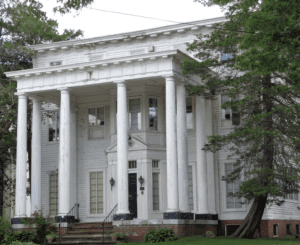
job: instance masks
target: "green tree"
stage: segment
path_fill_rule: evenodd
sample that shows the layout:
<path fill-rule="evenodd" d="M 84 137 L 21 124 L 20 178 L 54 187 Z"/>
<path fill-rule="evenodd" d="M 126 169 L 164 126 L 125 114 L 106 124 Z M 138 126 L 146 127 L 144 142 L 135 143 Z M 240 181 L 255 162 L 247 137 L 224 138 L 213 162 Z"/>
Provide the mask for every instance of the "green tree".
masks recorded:
<path fill-rule="evenodd" d="M 197 0 L 203 4 L 211 6 L 215 4 L 221 6 L 226 14 L 226 21 L 220 24 L 216 24 L 213 32 L 209 35 L 199 35 L 195 41 L 188 44 L 188 50 L 192 52 L 197 60 L 183 60 L 182 67 L 185 75 L 194 74 L 200 74 L 204 85 L 194 87 L 190 86 L 188 90 L 191 95 L 198 95 L 204 98 L 214 100 L 218 94 L 227 94 L 231 100 L 222 105 L 222 109 L 231 108 L 233 112 L 238 112 L 233 119 L 237 124 L 229 134 L 208 136 L 209 141 L 202 150 L 216 152 L 222 149 L 231 151 L 229 157 L 235 164 L 236 170 L 224 179 L 228 183 L 240 178 L 244 171 L 244 179 L 238 191 L 231 196 L 244 197 L 247 203 L 253 202 L 248 214 L 241 225 L 232 236 L 240 238 L 252 238 L 260 223 L 266 204 L 282 204 L 284 195 L 291 193 L 298 193 L 299 186 L 300 112 L 299 100 L 300 94 L 299 59 L 300 55 L 299 26 L 300 2 L 295 0 L 286 1 L 272 0 L 245 0 L 241 1 L 223 0 Z M 232 158 L 234 154 L 238 159 Z M 236 100 L 239 95 L 240 99 Z"/>
<path fill-rule="evenodd" d="M 69 30 L 65 29 L 63 33 L 59 34 L 57 30 L 59 24 L 54 20 L 47 18 L 46 13 L 40 9 L 44 6 L 36 0 L 2 0 L 0 3 L 0 172 L 4 175 L 0 181 L 5 197 L 9 196 L 14 197 L 15 181 L 11 175 L 6 174 L 9 167 L 13 167 L 16 162 L 16 140 L 17 110 L 18 98 L 14 94 L 16 91 L 16 81 L 5 76 L 4 72 L 25 69 L 30 69 L 33 67 L 31 57 L 35 55 L 26 48 L 31 45 L 75 39 L 83 35 L 82 30 Z M 29 159 L 29 172 L 31 168 L 31 104 L 28 99 L 28 116 L 27 125 L 28 133 L 27 148 Z M 12 206 L 14 202 L 12 198 L 12 203 L 5 203 Z M 27 192 L 30 193 L 30 187 Z"/>

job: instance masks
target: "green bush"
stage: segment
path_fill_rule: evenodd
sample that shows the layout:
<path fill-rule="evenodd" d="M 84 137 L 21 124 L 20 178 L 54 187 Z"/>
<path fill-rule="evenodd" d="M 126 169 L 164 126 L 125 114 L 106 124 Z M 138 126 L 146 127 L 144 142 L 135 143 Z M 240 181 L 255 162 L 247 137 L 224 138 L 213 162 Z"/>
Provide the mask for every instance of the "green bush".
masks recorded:
<path fill-rule="evenodd" d="M 11 223 L 7 220 L 5 216 L 5 211 L 4 213 L 1 217 L 0 215 L 0 241 L 3 241 L 5 235 L 8 234 L 12 233 L 13 232 Z"/>
<path fill-rule="evenodd" d="M 152 243 L 156 242 L 173 241 L 178 239 L 179 238 L 175 235 L 173 230 L 171 229 L 166 228 L 164 229 L 155 230 L 153 229 L 147 232 L 144 238 L 145 243 L 146 242 L 150 242 Z"/>
<path fill-rule="evenodd" d="M 23 231 L 14 233 L 13 232 L 6 234 L 5 235 L 2 241 L 5 244 L 11 244 L 11 243 L 16 241 L 25 242 L 33 242 L 36 238 L 37 237 L 36 233 L 33 233 L 29 231 Z"/>

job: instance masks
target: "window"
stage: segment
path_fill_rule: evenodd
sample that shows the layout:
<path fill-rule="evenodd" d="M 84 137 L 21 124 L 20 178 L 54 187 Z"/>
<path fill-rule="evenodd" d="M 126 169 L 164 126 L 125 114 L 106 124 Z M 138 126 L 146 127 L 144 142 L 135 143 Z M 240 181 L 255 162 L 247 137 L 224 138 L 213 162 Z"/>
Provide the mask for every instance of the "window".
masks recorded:
<path fill-rule="evenodd" d="M 228 51 L 225 51 L 225 47 L 221 52 L 221 61 L 231 60 L 229 62 L 229 63 L 234 64 L 235 64 L 235 53 L 231 52 L 230 51 L 230 47 Z M 236 50 L 236 47 L 231 47 L 232 52 L 233 51 Z"/>
<path fill-rule="evenodd" d="M 90 139 L 95 138 L 100 138 L 104 137 L 104 128 L 103 130 L 104 122 L 104 107 L 100 107 L 98 108 L 89 108 L 88 111 L 89 130 L 89 137 Z"/>
<path fill-rule="evenodd" d="M 287 235 L 291 235 L 291 226 L 292 225 L 288 224 L 286 226 L 286 233 Z"/>
<path fill-rule="evenodd" d="M 137 162 L 135 161 L 130 161 L 128 162 L 129 164 L 129 169 L 132 169 L 137 168 Z"/>
<path fill-rule="evenodd" d="M 132 131 L 136 131 L 141 130 L 141 116 L 140 103 L 140 99 L 130 99 L 129 102 L 129 122 L 130 130 Z"/>
<path fill-rule="evenodd" d="M 299 235 L 300 231 L 299 233 L 300 228 L 299 230 L 299 224 L 296 224 L 296 235 Z"/>
<path fill-rule="evenodd" d="M 188 166 L 188 180 L 189 186 L 188 184 L 189 200 L 189 208 L 190 210 L 194 210 L 193 197 L 193 177 L 192 175 L 193 171 L 192 170 L 192 166 Z"/>
<path fill-rule="evenodd" d="M 153 98 L 149 98 L 149 126 L 150 130 L 157 130 L 157 99 Z"/>
<path fill-rule="evenodd" d="M 158 165 L 159 161 L 157 160 L 152 160 L 152 168 L 158 168 L 159 166 Z"/>
<path fill-rule="evenodd" d="M 50 203 L 49 208 L 50 210 L 49 215 L 54 216 L 58 214 L 58 173 L 53 173 L 51 174 L 50 175 Z"/>
<path fill-rule="evenodd" d="M 273 236 L 278 236 L 278 224 L 274 224 L 273 227 Z"/>
<path fill-rule="evenodd" d="M 234 111 L 229 108 L 225 108 L 227 109 L 222 109 L 222 117 L 221 119 L 223 122 L 230 121 L 232 122 L 232 125 L 239 125 L 240 123 L 240 115 L 238 111 Z M 222 105 L 231 100 L 228 96 L 227 94 L 223 94 L 222 96 L 221 94 L 221 105 Z M 240 100 L 239 99 L 238 95 L 236 98 L 232 99 L 234 101 Z M 224 122 L 222 126 L 229 126 L 225 124 Z"/>
<path fill-rule="evenodd" d="M 187 129 L 193 129 L 193 120 L 192 105 L 192 98 L 186 98 L 186 115 Z"/>
<path fill-rule="evenodd" d="M 94 173 L 90 173 L 90 214 L 103 214 L 103 172 L 92 172 Z"/>
<path fill-rule="evenodd" d="M 226 207 L 229 209 L 237 209 L 242 208 L 241 199 L 237 197 L 229 196 L 230 193 L 234 194 L 239 190 L 240 182 L 239 180 L 235 180 L 234 182 L 228 183 L 226 181 Z M 234 163 L 225 163 L 225 175 L 226 177 L 233 172 L 236 168 L 237 167 L 232 164 Z"/>
<path fill-rule="evenodd" d="M 159 211 L 159 173 L 152 173 L 153 189 L 153 211 Z"/>
<path fill-rule="evenodd" d="M 60 115 L 59 111 L 55 111 L 53 112 L 49 112 L 48 122 L 49 128 L 49 141 L 59 141 L 59 125 Z"/>

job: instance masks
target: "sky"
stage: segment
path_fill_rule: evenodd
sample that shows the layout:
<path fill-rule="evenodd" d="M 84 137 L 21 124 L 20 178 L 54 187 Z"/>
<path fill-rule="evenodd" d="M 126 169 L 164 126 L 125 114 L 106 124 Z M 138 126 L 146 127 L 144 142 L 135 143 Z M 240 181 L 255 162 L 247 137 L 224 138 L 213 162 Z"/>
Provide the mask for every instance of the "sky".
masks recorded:
<path fill-rule="evenodd" d="M 58 21 L 59 25 L 58 29 L 61 34 L 64 29 L 80 29 L 84 31 L 84 38 L 88 38 L 133 31 L 148 29 L 177 23 L 169 22 L 131 16 L 106 12 L 95 10 L 98 9 L 148 17 L 179 22 L 186 22 L 206 19 L 224 16 L 219 6 L 205 7 L 201 3 L 190 0 L 125 0 L 95 0 L 95 3 L 88 7 L 80 11 L 78 16 L 75 12 L 68 14 L 62 15 L 58 13 L 54 14 L 52 9 L 56 4 L 56 0 L 39 0 L 44 5 L 43 10 L 47 12 L 47 16 Z"/>

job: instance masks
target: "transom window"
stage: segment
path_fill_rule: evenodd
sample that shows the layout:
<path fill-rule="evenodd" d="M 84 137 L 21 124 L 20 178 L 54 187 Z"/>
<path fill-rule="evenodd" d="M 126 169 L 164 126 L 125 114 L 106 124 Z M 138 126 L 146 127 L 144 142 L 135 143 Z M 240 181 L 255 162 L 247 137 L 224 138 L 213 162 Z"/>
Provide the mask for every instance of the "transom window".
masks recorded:
<path fill-rule="evenodd" d="M 130 161 L 128 162 L 129 166 L 129 169 L 132 169 L 137 168 L 137 162 L 135 161 Z"/>
<path fill-rule="evenodd" d="M 59 141 L 59 131 L 60 119 L 60 115 L 59 111 L 52 111 L 54 112 L 49 112 L 48 119 L 49 131 L 48 137 L 49 135 L 49 141 Z"/>
<path fill-rule="evenodd" d="M 240 186 L 240 181 L 238 180 L 233 181 L 235 182 L 227 183 L 226 181 L 226 204 L 228 209 L 237 209 L 242 208 L 241 199 L 237 197 L 234 197 L 229 195 L 230 193 L 234 194 L 238 191 Z M 237 167 L 232 163 L 225 163 L 225 176 L 228 177 Z"/>
<path fill-rule="evenodd" d="M 192 98 L 186 98 L 186 115 L 187 129 L 193 129 L 193 119 L 192 104 Z"/>
<path fill-rule="evenodd" d="M 90 173 L 90 214 L 103 214 L 103 172 L 92 172 L 94 173 Z"/>
<path fill-rule="evenodd" d="M 129 102 L 129 122 L 130 130 L 132 131 L 136 131 L 141 130 L 141 112 L 140 103 L 140 99 L 130 99 Z"/>
<path fill-rule="evenodd" d="M 159 167 L 158 163 L 159 165 L 159 160 L 152 160 L 152 168 L 158 168 Z"/>
<path fill-rule="evenodd" d="M 238 111 L 234 111 L 229 108 L 225 108 L 227 109 L 222 109 L 222 121 L 230 120 L 232 121 L 232 125 L 239 125 L 240 123 L 240 115 Z M 222 94 L 221 97 L 221 103 L 222 105 L 231 100 L 234 101 L 240 100 L 239 99 L 238 95 L 237 97 L 233 99 L 234 98 L 229 98 L 227 94 Z"/>
<path fill-rule="evenodd" d="M 149 98 L 149 126 L 150 130 L 157 130 L 157 99 L 153 98 Z"/>
<path fill-rule="evenodd" d="M 50 210 L 49 215 L 54 215 L 54 216 L 58 214 L 58 173 L 54 173 L 50 174 L 50 208 L 49 208 Z"/>

